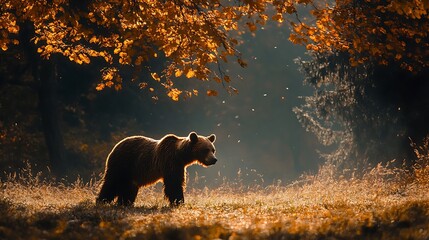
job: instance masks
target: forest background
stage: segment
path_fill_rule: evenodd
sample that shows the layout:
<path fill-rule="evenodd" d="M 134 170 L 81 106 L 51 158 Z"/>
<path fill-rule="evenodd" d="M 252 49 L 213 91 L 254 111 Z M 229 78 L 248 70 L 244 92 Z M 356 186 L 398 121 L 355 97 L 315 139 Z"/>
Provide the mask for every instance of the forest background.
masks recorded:
<path fill-rule="evenodd" d="M 399 165 L 405 160 L 411 166 L 416 158 L 410 144 L 421 143 L 428 132 L 427 73 L 427 32 L 419 30 L 427 24 L 427 1 L 402 2 L 398 1 L 338 1 L 333 5 L 316 1 L 245 1 L 228 6 L 217 1 L 176 3 L 144 2 L 136 12 L 137 3 L 79 3 L 72 1 L 54 1 L 48 5 L 38 1 L 27 6 L 18 1 L 7 1 L 2 5 L 1 112 L 2 169 L 7 172 L 23 167 L 28 161 L 41 170 L 47 169 L 58 176 L 81 176 L 87 178 L 102 171 L 104 160 L 113 145 L 127 135 L 144 135 L 159 138 L 170 132 L 183 136 L 193 131 L 203 134 L 217 133 L 220 163 L 214 168 L 199 174 L 230 178 L 244 172 L 259 181 L 288 180 L 294 179 L 305 171 L 314 171 L 326 161 L 342 168 L 362 169 L 396 159 Z M 153 13 L 144 8 L 144 3 L 154 9 Z M 193 79 L 203 80 L 198 85 Z"/>
<path fill-rule="evenodd" d="M 147 239 L 419 239 L 429 239 L 429 138 L 429 81 L 428 0 L 375 0 L 297 1 L 257 0 L 224 1 L 214 0 L 143 1 L 0 0 L 0 216 L 0 239 Z M 134 207 L 96 206 L 95 201 L 106 156 L 115 143 L 126 136 L 138 134 L 159 138 L 170 132 L 185 137 L 192 130 L 206 136 L 215 132 L 218 164 L 206 169 L 196 166 L 190 168 L 184 205 L 174 208 L 169 207 L 163 197 L 161 184 L 141 189 Z"/>

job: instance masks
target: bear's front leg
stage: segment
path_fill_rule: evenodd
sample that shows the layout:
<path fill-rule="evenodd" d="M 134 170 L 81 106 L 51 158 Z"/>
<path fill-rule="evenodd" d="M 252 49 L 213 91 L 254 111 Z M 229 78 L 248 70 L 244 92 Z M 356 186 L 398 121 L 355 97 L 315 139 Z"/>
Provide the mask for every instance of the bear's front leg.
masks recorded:
<path fill-rule="evenodd" d="M 134 203 L 138 193 L 139 187 L 131 182 L 127 183 L 123 183 L 120 190 L 118 195 L 117 204 L 120 206 L 132 206 Z"/>
<path fill-rule="evenodd" d="M 169 201 L 171 206 L 177 206 L 184 203 L 183 185 L 184 177 L 183 175 L 174 174 L 172 175 L 168 175 L 164 177 L 164 192 L 165 196 Z"/>

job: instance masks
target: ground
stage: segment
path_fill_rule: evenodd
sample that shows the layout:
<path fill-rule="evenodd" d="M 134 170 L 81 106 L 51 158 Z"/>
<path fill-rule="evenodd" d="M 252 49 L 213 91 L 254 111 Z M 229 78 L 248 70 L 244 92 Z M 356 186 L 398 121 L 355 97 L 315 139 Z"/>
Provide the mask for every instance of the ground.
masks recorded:
<path fill-rule="evenodd" d="M 168 207 L 168 202 L 163 197 L 160 184 L 140 190 L 135 207 L 95 206 L 95 200 L 99 185 L 98 181 L 87 183 L 77 181 L 72 184 L 55 184 L 43 181 L 37 176 L 12 175 L 7 179 L 0 182 L 0 239 L 345 239 L 429 239 L 429 186 L 428 182 L 404 178 L 397 172 L 380 167 L 360 178 L 335 178 L 322 171 L 315 175 L 303 177 L 298 181 L 290 184 L 273 184 L 266 186 L 237 184 L 229 181 L 213 188 L 202 188 L 190 187 L 185 194 L 186 203 L 182 206 L 175 208 Z"/>

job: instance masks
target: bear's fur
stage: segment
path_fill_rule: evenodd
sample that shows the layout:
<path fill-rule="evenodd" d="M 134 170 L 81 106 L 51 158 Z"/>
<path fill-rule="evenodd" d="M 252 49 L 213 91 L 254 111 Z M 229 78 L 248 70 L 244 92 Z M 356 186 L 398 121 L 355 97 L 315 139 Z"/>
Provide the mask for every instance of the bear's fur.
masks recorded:
<path fill-rule="evenodd" d="M 134 136 L 125 138 L 116 144 L 108 156 L 106 161 L 106 165 L 101 189 L 96 201 L 98 203 L 111 203 L 117 196 L 117 205 L 133 205 L 140 187 L 150 185 L 162 180 L 164 184 L 164 193 L 171 205 L 176 205 L 184 203 L 184 198 L 183 193 L 185 185 L 186 167 L 195 163 L 207 166 L 215 164 L 217 160 L 215 156 L 215 148 L 213 144 L 217 137 L 213 134 L 207 137 L 197 135 L 195 132 L 191 132 L 187 137 L 180 137 L 170 134 L 158 140 L 142 136 Z"/>

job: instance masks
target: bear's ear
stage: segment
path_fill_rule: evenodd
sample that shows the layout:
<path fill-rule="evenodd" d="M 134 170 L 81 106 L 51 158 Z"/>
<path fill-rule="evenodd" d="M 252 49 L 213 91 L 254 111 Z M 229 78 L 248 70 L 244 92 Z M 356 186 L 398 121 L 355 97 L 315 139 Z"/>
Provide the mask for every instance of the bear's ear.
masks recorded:
<path fill-rule="evenodd" d="M 213 143 L 214 143 L 216 139 L 216 136 L 213 134 L 212 134 L 207 138 Z"/>
<path fill-rule="evenodd" d="M 198 140 L 198 136 L 195 132 L 191 132 L 188 137 L 192 143 L 196 143 Z"/>

